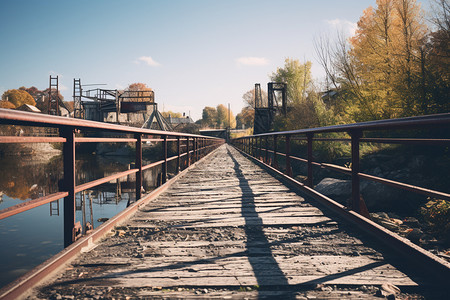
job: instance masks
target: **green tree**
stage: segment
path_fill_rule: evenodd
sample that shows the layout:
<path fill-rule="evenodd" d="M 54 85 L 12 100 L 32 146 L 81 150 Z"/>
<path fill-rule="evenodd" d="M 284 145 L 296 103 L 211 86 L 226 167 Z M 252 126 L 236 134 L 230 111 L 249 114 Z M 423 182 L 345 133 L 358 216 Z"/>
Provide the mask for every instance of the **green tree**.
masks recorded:
<path fill-rule="evenodd" d="M 8 101 L 13 104 L 15 108 L 19 107 L 24 104 L 34 105 L 35 107 L 36 103 L 32 96 L 27 92 L 23 90 L 15 89 L 11 89 L 6 91 L 5 91 L 2 96 L 2 100 L 4 101 Z"/>
<path fill-rule="evenodd" d="M 288 103 L 299 103 L 306 100 L 307 91 L 310 86 L 312 81 L 311 72 L 311 63 L 312 62 L 308 61 L 302 64 L 299 60 L 286 58 L 284 67 L 277 68 L 277 69 L 270 77 L 272 81 L 280 83 L 287 83 L 287 99 Z"/>

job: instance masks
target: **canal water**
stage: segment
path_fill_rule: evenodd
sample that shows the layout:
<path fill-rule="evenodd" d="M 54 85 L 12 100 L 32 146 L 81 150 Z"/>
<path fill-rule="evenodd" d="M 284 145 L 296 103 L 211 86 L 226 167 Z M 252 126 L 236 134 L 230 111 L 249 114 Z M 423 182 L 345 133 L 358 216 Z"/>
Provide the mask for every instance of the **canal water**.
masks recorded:
<path fill-rule="evenodd" d="M 54 255 L 63 249 L 63 198 L 59 200 L 4 219 L 0 221 L 0 287 L 4 286 Z M 58 183 L 63 177 L 63 171 L 62 157 L 58 156 L 42 161 L 39 157 L 29 156 L 25 157 L 6 157 L 0 158 L 0 210 L 23 202 L 50 194 L 58 191 Z M 125 209 L 129 201 L 134 201 L 135 174 L 104 184 L 76 195 L 76 221 L 81 223 L 84 231 L 86 223 L 92 224 L 94 229 L 108 219 Z M 76 181 L 77 185 L 133 168 L 133 157 L 113 157 L 90 155 L 85 155 L 76 159 Z M 144 171 L 143 178 L 144 190 L 149 191 L 155 188 L 160 170 L 156 168 Z"/>

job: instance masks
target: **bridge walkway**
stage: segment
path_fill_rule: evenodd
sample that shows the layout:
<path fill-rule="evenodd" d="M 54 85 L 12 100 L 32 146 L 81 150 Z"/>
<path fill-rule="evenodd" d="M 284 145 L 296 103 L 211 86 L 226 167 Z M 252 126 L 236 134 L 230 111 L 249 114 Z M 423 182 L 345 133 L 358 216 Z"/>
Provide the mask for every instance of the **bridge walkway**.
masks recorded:
<path fill-rule="evenodd" d="M 305 299 L 310 297 L 325 298 L 373 298 L 377 289 L 375 285 L 390 284 L 397 285 L 403 291 L 416 291 L 421 282 L 420 277 L 408 277 L 400 267 L 401 258 L 383 248 L 353 226 L 286 186 L 229 145 L 223 145 L 207 159 L 202 161 L 177 181 L 154 201 L 144 207 L 109 236 L 89 251 L 81 255 L 51 281 L 35 290 L 32 298 L 60 298 L 57 296 L 92 297 L 96 299 L 129 298 L 230 298 L 234 299 L 255 298 Z"/>

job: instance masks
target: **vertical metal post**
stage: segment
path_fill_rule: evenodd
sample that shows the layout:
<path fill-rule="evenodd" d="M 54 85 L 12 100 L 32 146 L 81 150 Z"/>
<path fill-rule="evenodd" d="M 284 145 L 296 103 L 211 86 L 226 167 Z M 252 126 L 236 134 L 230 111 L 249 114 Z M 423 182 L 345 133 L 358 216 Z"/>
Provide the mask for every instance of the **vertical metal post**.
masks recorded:
<path fill-rule="evenodd" d="M 135 162 L 135 167 L 139 170 L 136 174 L 136 188 L 135 186 L 136 192 L 136 201 L 138 201 L 142 196 L 141 192 L 142 188 L 142 135 L 140 134 L 135 134 L 135 138 L 137 139 L 136 143 Z"/>
<path fill-rule="evenodd" d="M 195 163 L 197 160 L 197 148 L 196 150 L 197 144 L 197 138 L 193 138 L 193 162 Z"/>
<path fill-rule="evenodd" d="M 273 161 L 272 166 L 276 169 L 278 169 L 278 163 L 277 146 L 277 135 L 274 135 L 273 138 Z"/>
<path fill-rule="evenodd" d="M 360 170 L 359 149 L 359 140 L 362 135 L 362 131 L 350 131 L 351 137 L 351 144 L 352 166 L 351 170 L 352 182 L 352 210 L 357 211 L 355 212 L 361 213 L 360 202 L 360 182 L 358 174 Z"/>
<path fill-rule="evenodd" d="M 258 137 L 260 138 L 257 138 L 257 144 L 259 144 L 258 147 L 258 159 L 261 159 L 262 161 L 262 137 Z"/>
<path fill-rule="evenodd" d="M 190 164 L 190 139 L 191 138 L 187 137 L 186 141 L 186 145 L 187 161 L 187 165 L 189 168 Z"/>
<path fill-rule="evenodd" d="M 268 138 L 269 137 L 265 136 L 265 163 L 267 164 L 269 161 L 269 157 L 268 142 Z"/>
<path fill-rule="evenodd" d="M 71 243 L 75 241 L 75 231 L 74 233 L 75 225 L 75 176 L 75 132 L 73 128 L 62 128 L 60 134 L 67 139 L 63 146 L 63 165 L 64 175 L 62 188 L 69 193 L 67 197 L 64 198 L 64 247 L 68 247 Z"/>
<path fill-rule="evenodd" d="M 167 135 L 163 135 L 163 150 L 164 162 L 162 168 L 162 184 L 166 183 L 167 179 Z"/>
<path fill-rule="evenodd" d="M 314 134 L 310 133 L 312 134 L 307 134 L 307 180 L 307 186 L 312 187 L 313 187 L 313 164 L 312 166 L 313 158 L 312 148 L 313 138 Z"/>
<path fill-rule="evenodd" d="M 292 172 L 290 160 L 290 136 L 288 135 L 285 136 L 286 144 L 285 142 L 286 152 L 286 175 L 291 176 L 292 176 Z"/>
<path fill-rule="evenodd" d="M 180 144 L 180 136 L 177 136 L 177 158 L 176 169 L 176 173 L 177 175 L 180 171 L 180 154 L 181 156 L 180 149 L 181 145 Z"/>

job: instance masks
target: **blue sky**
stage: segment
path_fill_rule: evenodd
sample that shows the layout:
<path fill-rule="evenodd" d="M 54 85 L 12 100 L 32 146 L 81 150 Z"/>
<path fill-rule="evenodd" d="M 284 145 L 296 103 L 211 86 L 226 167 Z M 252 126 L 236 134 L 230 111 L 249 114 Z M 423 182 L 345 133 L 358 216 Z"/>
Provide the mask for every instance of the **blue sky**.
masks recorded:
<path fill-rule="evenodd" d="M 325 33 L 335 33 L 338 29 L 349 33 L 353 30 L 364 9 L 375 4 L 375 0 L 255 1 L 100 1 L 0 0 L 0 94 L 9 89 L 33 85 L 41 89 L 47 88 L 50 74 L 60 76 L 60 89 L 66 100 L 72 100 L 73 78 L 81 78 L 82 84 L 102 83 L 104 88 L 121 89 L 135 82 L 143 82 L 153 89 L 161 109 L 190 113 L 194 119 L 200 118 L 203 107 L 230 103 L 234 115 L 243 107 L 242 95 L 259 82 L 265 90 L 270 74 L 283 64 L 286 57 L 313 61 L 313 75 L 320 78 L 323 73 L 314 57 L 313 38 Z"/>

